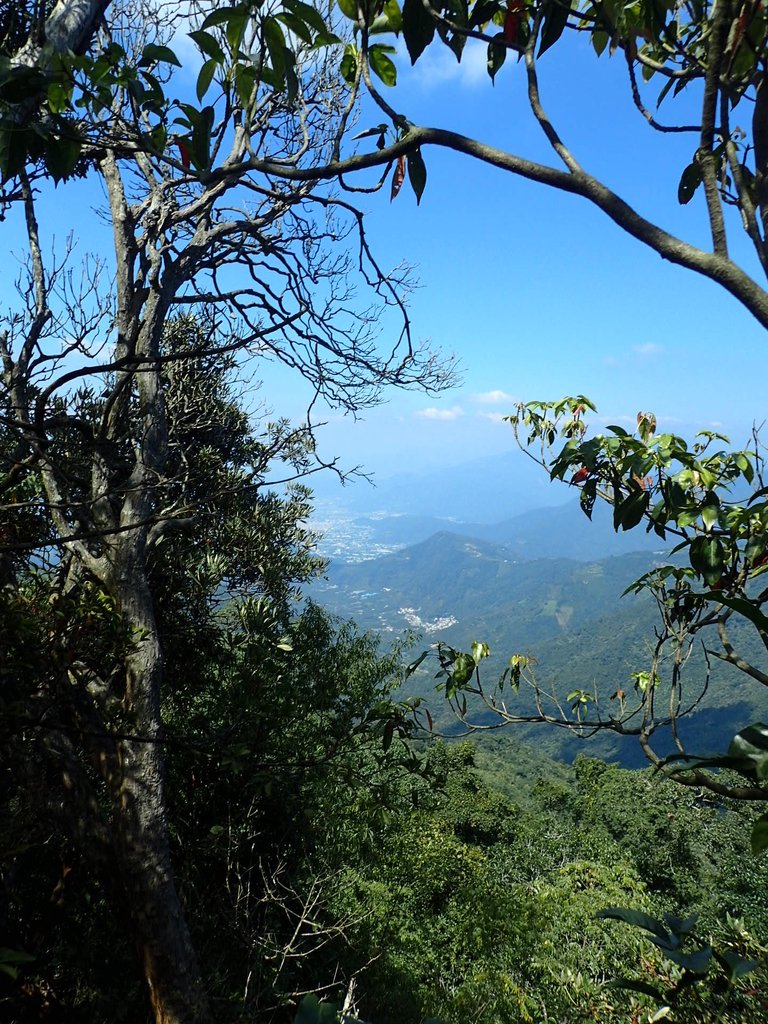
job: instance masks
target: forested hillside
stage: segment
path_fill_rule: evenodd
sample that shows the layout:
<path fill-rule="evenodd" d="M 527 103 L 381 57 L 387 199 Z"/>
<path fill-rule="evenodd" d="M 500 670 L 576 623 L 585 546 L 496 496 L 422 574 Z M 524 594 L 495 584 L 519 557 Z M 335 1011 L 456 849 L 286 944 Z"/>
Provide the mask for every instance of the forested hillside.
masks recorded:
<path fill-rule="evenodd" d="M 331 562 L 323 578 L 309 589 L 332 612 L 353 619 L 363 628 L 381 632 L 384 642 L 411 629 L 421 638 L 412 649 L 416 653 L 426 645 L 440 642 L 463 648 L 477 640 L 487 643 L 492 651 L 485 672 L 500 674 L 511 654 L 524 653 L 534 658 L 537 682 L 564 701 L 568 693 L 580 689 L 604 695 L 633 688 L 632 675 L 647 668 L 658 611 L 649 595 L 623 594 L 634 580 L 665 560 L 663 550 L 651 555 L 642 552 L 592 561 L 552 559 L 520 559 L 512 549 L 446 532 L 382 558 L 351 564 Z M 708 691 L 694 713 L 680 723 L 681 733 L 694 739 L 697 753 L 714 752 L 724 747 L 743 722 L 761 720 L 768 715 L 767 697 L 734 666 L 708 661 L 699 648 L 688 659 L 692 696 L 708 674 Z M 571 761 L 584 747 L 584 741 L 572 732 L 519 724 L 522 735 L 556 757 Z M 607 733 L 590 738 L 590 753 L 629 767 L 641 767 L 645 759 L 635 739 Z M 408 682 L 403 693 L 439 701 L 441 686 L 430 667 L 422 667 Z M 760 644 L 746 623 L 736 630 L 735 641 L 745 654 L 760 660 Z M 448 708 L 439 704 L 431 710 L 441 729 L 452 732 L 459 728 Z M 522 715 L 533 711 L 533 694 L 523 689 L 510 701 Z M 599 534 L 601 524 L 586 521 L 587 528 Z"/>

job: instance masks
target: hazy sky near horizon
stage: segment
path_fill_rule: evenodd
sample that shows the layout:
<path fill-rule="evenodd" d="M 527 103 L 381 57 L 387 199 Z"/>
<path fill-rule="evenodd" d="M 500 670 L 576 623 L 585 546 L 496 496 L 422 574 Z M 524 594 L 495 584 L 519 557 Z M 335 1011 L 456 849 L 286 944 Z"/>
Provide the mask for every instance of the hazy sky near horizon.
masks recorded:
<path fill-rule="evenodd" d="M 439 396 L 390 391 L 384 404 L 356 421 L 333 410 L 316 412 L 326 423 L 318 435 L 322 454 L 381 474 L 453 464 L 512 448 L 511 430 L 499 420 L 516 401 L 583 393 L 595 400 L 605 422 L 632 423 L 639 408 L 655 411 L 661 428 L 690 434 L 703 427 L 721 429 L 739 444 L 766 413 L 765 384 L 768 368 L 765 332 L 739 304 L 715 285 L 667 263 L 619 230 L 583 200 L 565 195 L 447 152 L 424 151 L 429 180 L 419 208 L 407 182 L 395 202 L 389 203 L 389 190 L 357 198 L 368 212 L 368 237 L 382 265 L 412 264 L 419 283 L 409 302 L 414 336 L 457 359 L 461 383 Z M 646 216 L 689 241 L 706 246 L 708 237 L 700 193 L 687 208 L 677 204 L 677 180 L 696 149 L 696 136 L 655 134 L 634 108 L 621 55 L 596 59 L 585 40 L 555 48 L 539 63 L 543 106 L 584 168 L 604 180 Z M 493 87 L 485 71 L 485 47 L 468 47 L 460 66 L 445 48 L 434 48 L 411 70 L 406 56 L 397 58 L 400 84 L 385 97 L 414 122 L 458 130 L 533 159 L 555 161 L 527 109 L 523 67 L 508 60 Z M 79 183 L 62 186 L 50 195 L 45 228 L 61 240 L 74 224 L 85 248 L 103 232 L 92 209 L 103 202 L 99 192 Z M 307 387 L 285 368 L 264 363 L 253 370 L 263 382 L 261 399 L 277 414 L 301 420 L 310 397 Z M 734 253 L 757 272 L 738 230 Z M 359 131 L 383 119 L 378 113 L 362 112 Z M 676 120 L 673 100 L 660 109 L 659 119 Z"/>

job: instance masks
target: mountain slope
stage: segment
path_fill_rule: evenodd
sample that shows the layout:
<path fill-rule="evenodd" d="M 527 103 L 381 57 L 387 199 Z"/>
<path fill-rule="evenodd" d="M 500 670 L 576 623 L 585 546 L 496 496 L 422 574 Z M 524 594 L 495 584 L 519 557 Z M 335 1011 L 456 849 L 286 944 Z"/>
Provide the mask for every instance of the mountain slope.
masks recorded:
<path fill-rule="evenodd" d="M 410 627 L 423 636 L 415 650 L 439 641 L 467 650 L 475 639 L 489 643 L 493 657 L 482 667 L 486 682 L 497 678 L 512 653 L 524 653 L 535 658 L 536 679 L 544 690 L 553 690 L 567 707 L 566 695 L 575 688 L 600 693 L 610 707 L 610 695 L 620 689 L 632 695 L 632 673 L 649 670 L 657 616 L 656 604 L 648 597 L 621 596 L 627 585 L 651 567 L 656 556 L 643 552 L 586 562 L 564 559 L 519 560 L 509 547 L 444 531 L 419 544 L 378 559 L 355 564 L 331 564 L 326 582 L 315 586 L 312 596 L 334 612 L 387 635 L 401 635 Z M 702 754 L 724 750 L 735 731 L 768 713 L 768 695 L 738 671 L 712 658 L 708 697 L 697 712 L 681 725 L 690 748 Z M 628 767 L 643 764 L 635 739 L 607 733 L 585 745 L 567 730 L 536 727 L 517 727 L 528 742 L 540 743 L 547 753 L 569 760 L 581 751 L 619 760 Z M 435 663 L 428 660 L 408 684 L 409 691 L 428 698 L 441 728 L 451 728 L 446 708 L 435 688 Z M 736 648 L 760 666 L 766 661 L 748 623 L 732 629 Z M 697 695 L 707 676 L 706 658 L 697 646 L 688 664 L 689 699 Z M 532 694 L 523 687 L 519 695 L 509 695 L 510 705 L 519 714 L 532 713 Z"/>
<path fill-rule="evenodd" d="M 509 547 L 444 531 L 421 543 L 377 559 L 353 564 L 331 563 L 325 584 L 318 587 L 313 595 L 333 611 L 356 618 L 361 626 L 390 631 L 404 629 L 416 616 L 433 639 L 455 637 L 457 625 L 465 635 L 469 629 L 493 643 L 509 643 L 511 633 L 524 634 L 529 642 L 573 631 L 611 611 L 626 586 L 649 568 L 653 558 L 644 552 L 590 562 L 560 559 L 520 560 Z M 434 625 L 444 620 L 452 620 L 449 626 Z M 410 616 L 401 609 L 412 609 Z"/>

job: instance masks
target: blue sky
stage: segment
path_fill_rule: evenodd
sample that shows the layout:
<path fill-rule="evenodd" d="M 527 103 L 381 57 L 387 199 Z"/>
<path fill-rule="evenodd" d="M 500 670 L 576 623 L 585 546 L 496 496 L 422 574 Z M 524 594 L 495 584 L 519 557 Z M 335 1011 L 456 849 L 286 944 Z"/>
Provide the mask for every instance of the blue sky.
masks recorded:
<path fill-rule="evenodd" d="M 387 193 L 364 197 L 370 239 L 382 264 L 413 263 L 420 285 L 410 304 L 415 336 L 458 358 L 461 385 L 438 397 L 391 391 L 387 403 L 356 421 L 328 409 L 320 439 L 323 454 L 385 476 L 398 470 L 449 465 L 511 448 L 511 431 L 499 421 L 517 399 L 555 398 L 570 392 L 590 395 L 607 422 L 631 422 L 640 408 L 655 411 L 661 428 L 687 433 L 714 425 L 741 443 L 754 420 L 763 420 L 767 358 L 764 332 L 738 304 L 715 285 L 670 265 L 622 233 L 586 203 L 446 152 L 425 152 L 429 180 L 420 208 L 407 185 L 391 205 Z M 693 136 L 656 135 L 633 108 L 621 58 L 596 60 L 585 42 L 553 49 L 540 64 L 542 99 L 554 122 L 586 169 L 605 180 L 645 215 L 688 240 L 707 245 L 702 196 L 683 209 L 676 200 L 678 178 L 696 146 Z M 446 49 L 430 51 L 412 71 L 405 56 L 398 59 L 400 82 L 386 98 L 415 122 L 455 129 L 535 159 L 551 160 L 544 138 L 527 111 L 522 67 L 509 61 L 492 86 L 485 72 L 484 47 L 469 48 L 460 67 Z M 92 206 L 102 204 L 100 195 L 81 183 L 60 188 L 52 197 L 51 227 L 62 237 L 73 214 L 85 247 L 99 237 Z M 262 364 L 255 372 L 264 382 L 262 397 L 278 414 L 302 418 L 308 390 L 286 369 Z M 359 128 L 380 122 L 380 114 L 362 113 Z M 660 116 L 673 117 L 671 104 Z"/>
<path fill-rule="evenodd" d="M 593 399 L 607 422 L 633 422 L 638 409 L 654 410 L 663 429 L 689 434 L 705 427 L 723 430 L 739 443 L 765 414 L 766 342 L 762 328 L 731 297 L 708 281 L 667 263 L 616 228 L 587 203 L 448 153 L 427 152 L 428 184 L 419 208 L 407 185 L 392 205 L 384 194 L 369 199 L 369 232 L 384 263 L 404 260 L 415 264 L 421 285 L 410 302 L 415 334 L 459 358 L 462 385 L 438 397 L 392 392 L 389 402 L 357 423 L 330 414 L 323 440 L 327 450 L 386 475 L 398 469 L 447 465 L 512 447 L 511 429 L 498 421 L 515 401 L 584 393 Z M 700 194 L 686 208 L 677 204 L 677 180 L 695 150 L 695 136 L 657 135 L 633 108 L 621 57 L 597 61 L 587 45 L 551 51 L 539 65 L 543 104 L 578 159 L 650 218 L 685 239 L 706 246 L 708 236 Z M 400 81 L 386 98 L 417 123 L 451 128 L 536 159 L 550 160 L 545 140 L 527 112 L 522 66 L 506 65 L 492 87 L 485 70 L 482 46 L 457 63 L 447 51 L 431 53 L 410 72 L 407 57 L 398 61 Z M 735 252 L 751 258 L 737 231 Z M 673 117 L 668 100 L 659 117 Z"/>

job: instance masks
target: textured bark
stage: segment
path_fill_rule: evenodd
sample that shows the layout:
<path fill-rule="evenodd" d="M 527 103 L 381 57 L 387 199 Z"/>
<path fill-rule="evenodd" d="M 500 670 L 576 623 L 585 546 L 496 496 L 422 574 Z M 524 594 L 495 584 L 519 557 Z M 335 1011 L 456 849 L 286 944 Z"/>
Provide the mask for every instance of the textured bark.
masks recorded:
<path fill-rule="evenodd" d="M 72 51 L 78 53 L 84 52 L 95 35 L 105 10 L 111 0 L 60 0 L 55 5 L 45 23 L 44 32 L 44 40 L 56 52 Z M 41 40 L 31 37 L 14 58 L 14 63 L 29 66 L 37 63 L 42 49 Z"/>
<path fill-rule="evenodd" d="M 759 209 L 763 234 L 763 238 L 768 237 L 768 71 L 763 71 L 758 84 L 752 122 L 756 171 L 757 204 Z"/>
<path fill-rule="evenodd" d="M 161 698 L 163 659 L 146 562 L 148 526 L 162 481 L 167 451 L 167 418 L 159 366 L 148 362 L 158 356 L 169 302 L 156 274 L 150 287 L 137 289 L 134 272 L 137 250 L 130 211 L 116 159 L 107 153 L 101 163 L 112 215 L 116 262 L 117 358 L 142 359 L 143 371 L 122 370 L 116 375 L 112 406 L 103 434 L 106 444 L 131 438 L 133 462 L 128 480 L 121 481 L 108 457 L 93 454 L 91 492 L 104 498 L 93 503 L 104 535 L 102 553 L 90 568 L 116 602 L 134 641 L 124 658 L 124 689 L 120 705 L 120 735 L 112 768 L 104 777 L 112 799 L 114 857 L 156 1024 L 204 1024 L 211 1016 L 185 916 L 175 887 L 170 851 L 165 791 Z"/>
<path fill-rule="evenodd" d="M 141 739 L 119 741 L 116 776 L 113 784 L 115 858 L 157 1024 L 200 1024 L 210 1019 L 207 1002 L 188 928 L 173 879 L 166 810 L 160 696 L 162 657 L 150 592 L 146 583 L 141 546 L 135 534 L 121 540 L 111 588 L 120 601 L 126 623 L 140 638 L 126 661 L 125 713 L 131 732 Z"/>

